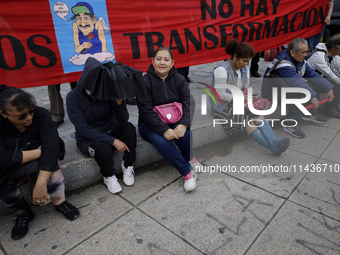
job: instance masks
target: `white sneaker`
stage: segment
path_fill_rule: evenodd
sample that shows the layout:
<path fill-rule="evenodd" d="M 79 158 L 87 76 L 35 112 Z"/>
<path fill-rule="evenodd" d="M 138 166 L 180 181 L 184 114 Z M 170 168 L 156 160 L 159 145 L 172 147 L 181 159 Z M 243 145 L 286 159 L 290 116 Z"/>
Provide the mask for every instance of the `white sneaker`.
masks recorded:
<path fill-rule="evenodd" d="M 108 189 L 111 193 L 116 194 L 120 193 L 122 190 L 122 188 L 117 179 L 115 175 L 114 175 L 110 177 L 104 177 L 104 182 Z"/>
<path fill-rule="evenodd" d="M 124 160 L 122 160 L 121 164 L 121 168 L 123 172 L 123 183 L 127 186 L 132 186 L 134 183 L 134 170 L 133 166 L 128 166 L 126 169 L 124 165 Z"/>
<path fill-rule="evenodd" d="M 192 169 L 185 177 L 185 181 L 184 186 L 186 192 L 188 192 L 194 190 L 196 186 L 196 174 L 195 170 Z"/>
<path fill-rule="evenodd" d="M 193 157 L 189 162 L 192 168 L 197 172 L 201 172 L 203 171 L 203 167 L 202 164 L 201 164 L 197 161 L 195 157 Z"/>

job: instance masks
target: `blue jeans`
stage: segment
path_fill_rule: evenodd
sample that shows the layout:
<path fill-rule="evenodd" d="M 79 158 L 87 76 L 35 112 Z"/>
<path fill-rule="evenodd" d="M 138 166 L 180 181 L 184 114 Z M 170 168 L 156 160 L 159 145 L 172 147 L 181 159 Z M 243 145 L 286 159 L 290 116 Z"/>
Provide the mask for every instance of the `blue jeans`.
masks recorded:
<path fill-rule="evenodd" d="M 183 177 L 191 171 L 191 167 L 189 161 L 192 157 L 192 137 L 191 130 L 187 129 L 184 136 L 179 139 L 175 139 L 171 141 L 167 140 L 164 136 L 154 132 L 150 130 L 146 123 L 143 123 L 138 126 L 139 132 L 143 139 L 150 143 L 154 145 L 158 152 L 176 168 Z M 175 128 L 178 124 L 173 124 L 168 126 L 172 129 L 176 129 Z M 175 143 L 177 146 L 176 148 Z"/>
<path fill-rule="evenodd" d="M 325 26 L 324 24 L 321 32 L 322 33 L 319 33 L 315 35 L 308 38 L 306 38 L 306 40 L 308 43 L 309 50 L 316 46 L 316 45 L 321 42 L 320 41 L 324 32 L 325 28 Z"/>

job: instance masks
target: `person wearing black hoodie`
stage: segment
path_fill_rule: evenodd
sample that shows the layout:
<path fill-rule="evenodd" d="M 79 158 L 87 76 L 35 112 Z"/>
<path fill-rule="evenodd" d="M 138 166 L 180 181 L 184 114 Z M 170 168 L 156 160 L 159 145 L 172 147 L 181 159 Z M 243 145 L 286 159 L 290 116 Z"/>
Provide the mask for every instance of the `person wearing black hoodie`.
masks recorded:
<path fill-rule="evenodd" d="M 89 58 L 85 64 L 84 70 L 76 88 L 69 92 L 66 98 L 67 111 L 70 120 L 75 127 L 76 131 L 75 136 L 78 149 L 86 156 L 94 157 L 100 168 L 100 171 L 104 178 L 104 182 L 111 193 L 117 194 L 123 190 L 115 175 L 114 162 L 114 157 L 115 151 L 124 152 L 121 168 L 123 173 L 123 181 L 126 186 L 132 186 L 134 183 L 134 170 L 133 166 L 136 156 L 136 131 L 134 125 L 128 122 L 129 116 L 124 100 L 113 100 L 105 98 L 94 96 L 95 92 L 102 91 L 104 97 L 108 94 L 106 90 L 105 86 L 113 86 L 106 81 L 102 83 L 91 80 L 91 71 L 96 68 L 105 69 L 105 65 L 93 58 Z"/>

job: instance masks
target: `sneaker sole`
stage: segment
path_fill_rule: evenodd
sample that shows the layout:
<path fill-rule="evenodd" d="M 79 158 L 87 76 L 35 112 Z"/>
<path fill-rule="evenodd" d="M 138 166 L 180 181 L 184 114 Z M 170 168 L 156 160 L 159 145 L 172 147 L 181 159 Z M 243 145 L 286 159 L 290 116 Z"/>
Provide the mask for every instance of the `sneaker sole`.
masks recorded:
<path fill-rule="evenodd" d="M 111 192 L 109 189 L 108 191 L 113 194 L 118 194 L 122 192 L 122 190 L 121 190 L 117 192 Z"/>
<path fill-rule="evenodd" d="M 114 192 L 110 191 L 106 183 L 105 184 L 105 180 L 104 183 L 110 193 L 114 194 L 118 194 L 122 192 L 122 188 L 120 191 Z"/>
<path fill-rule="evenodd" d="M 299 136 L 294 134 L 290 132 L 285 130 L 284 128 L 283 131 L 287 133 L 296 138 L 300 138 L 301 139 L 305 137 L 306 136 Z"/>
<path fill-rule="evenodd" d="M 302 120 L 309 122 L 311 122 L 319 124 L 324 124 L 328 121 L 319 121 L 307 119 L 302 118 Z"/>
<path fill-rule="evenodd" d="M 189 192 L 195 189 L 196 187 L 196 182 L 195 185 L 192 187 L 188 189 L 185 189 L 186 192 Z"/>
<path fill-rule="evenodd" d="M 133 183 L 129 185 L 124 182 L 124 179 L 123 181 L 124 185 L 128 187 L 130 187 L 134 185 L 134 183 Z"/>

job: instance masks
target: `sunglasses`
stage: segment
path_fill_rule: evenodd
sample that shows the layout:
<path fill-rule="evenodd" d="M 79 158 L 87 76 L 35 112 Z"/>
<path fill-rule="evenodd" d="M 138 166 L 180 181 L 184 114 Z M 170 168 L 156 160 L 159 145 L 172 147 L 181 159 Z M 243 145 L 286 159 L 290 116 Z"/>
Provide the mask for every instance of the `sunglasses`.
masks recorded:
<path fill-rule="evenodd" d="M 23 120 L 27 118 L 28 115 L 31 115 L 31 117 L 34 113 L 34 109 L 37 107 L 33 106 L 27 113 L 24 113 L 19 116 L 8 114 L 10 113 L 6 113 L 6 114 L 16 118 L 19 120 Z"/>

